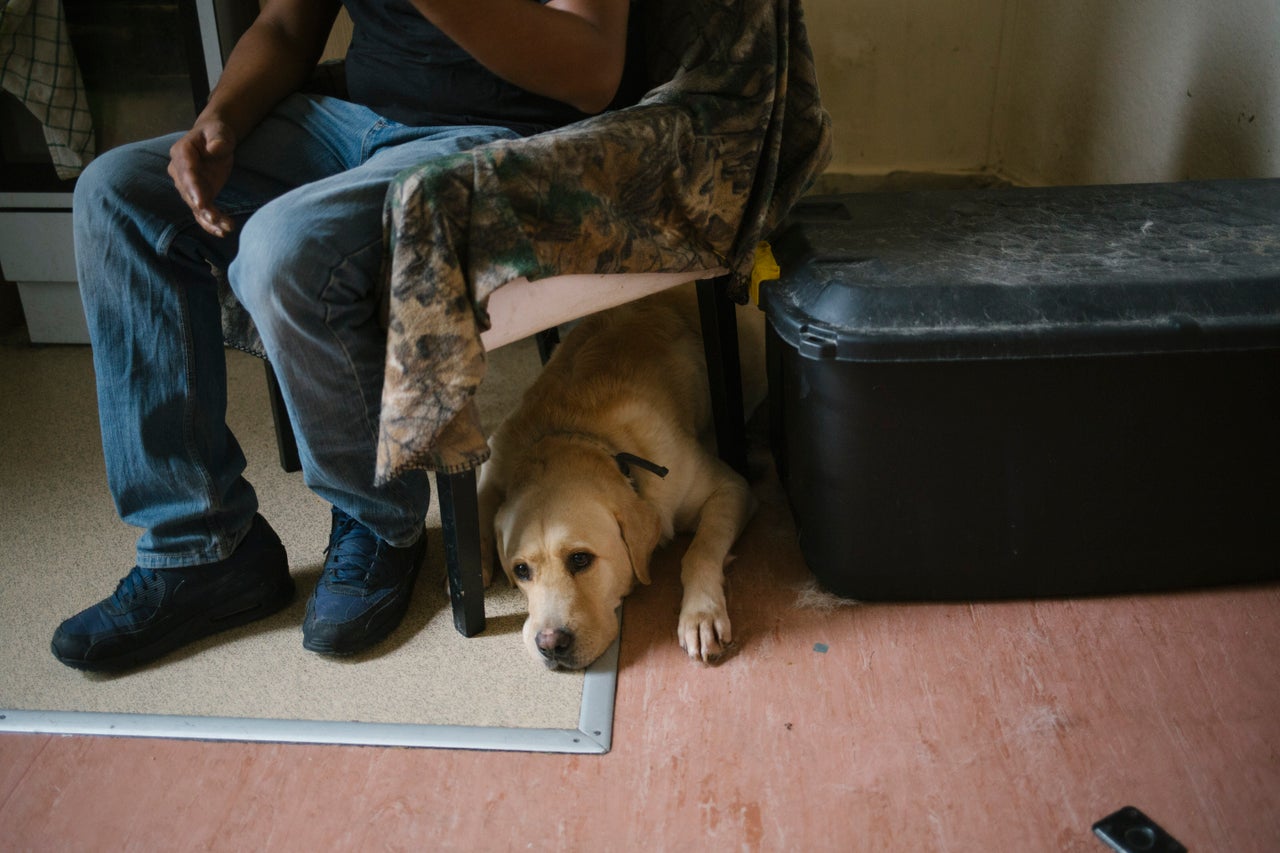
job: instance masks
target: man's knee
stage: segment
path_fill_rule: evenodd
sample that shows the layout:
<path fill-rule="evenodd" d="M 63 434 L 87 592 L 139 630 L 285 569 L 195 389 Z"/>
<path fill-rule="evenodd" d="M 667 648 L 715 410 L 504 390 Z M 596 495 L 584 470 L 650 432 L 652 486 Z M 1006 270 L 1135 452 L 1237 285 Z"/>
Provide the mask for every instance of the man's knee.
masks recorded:
<path fill-rule="evenodd" d="M 74 192 L 73 215 L 77 222 L 96 221 L 104 215 L 111 217 L 119 216 L 127 208 L 153 210 L 160 204 L 181 201 L 167 176 L 169 141 L 158 139 L 128 144 L 107 150 L 91 161 L 78 178 Z"/>
<path fill-rule="evenodd" d="M 345 215 L 338 203 L 328 203 L 328 196 L 305 192 L 285 195 L 267 204 L 250 217 L 241 229 L 238 254 L 229 269 L 229 280 L 234 293 L 260 326 L 284 319 L 290 325 L 325 316 L 331 308 L 343 313 L 372 299 L 379 284 L 383 258 L 380 210 L 348 209 Z"/>
<path fill-rule="evenodd" d="M 314 294 L 302 292 L 310 287 L 310 276 L 303 272 L 326 249 L 310 239 L 305 221 L 284 204 L 271 203 L 254 213 L 241 228 L 238 251 L 228 271 L 229 282 L 236 296 L 259 325 L 273 322 L 274 318 L 287 317 L 318 303 Z"/>

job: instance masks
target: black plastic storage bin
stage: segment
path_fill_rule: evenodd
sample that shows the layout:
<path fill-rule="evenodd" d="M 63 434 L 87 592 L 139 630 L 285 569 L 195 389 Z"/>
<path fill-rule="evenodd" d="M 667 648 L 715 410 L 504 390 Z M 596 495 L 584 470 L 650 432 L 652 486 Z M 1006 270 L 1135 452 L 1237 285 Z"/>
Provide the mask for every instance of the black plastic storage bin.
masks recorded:
<path fill-rule="evenodd" d="M 840 595 L 867 600 L 936 600 L 1120 593 L 1280 578 L 1280 180 L 865 194 L 811 198 L 801 203 L 772 243 L 783 277 L 761 286 L 768 327 L 772 442 L 780 476 L 793 507 L 806 563 L 825 587 Z"/>

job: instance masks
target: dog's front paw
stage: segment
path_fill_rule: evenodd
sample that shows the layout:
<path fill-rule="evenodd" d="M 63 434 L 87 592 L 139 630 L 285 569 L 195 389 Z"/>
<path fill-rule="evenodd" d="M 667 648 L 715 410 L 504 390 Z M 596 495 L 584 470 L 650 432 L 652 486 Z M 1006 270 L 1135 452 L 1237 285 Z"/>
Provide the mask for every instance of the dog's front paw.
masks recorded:
<path fill-rule="evenodd" d="M 717 589 L 712 592 L 686 592 L 679 619 L 678 632 L 680 644 L 692 659 L 708 663 L 715 662 L 723 656 L 732 642 L 731 631 L 723 589 Z"/>

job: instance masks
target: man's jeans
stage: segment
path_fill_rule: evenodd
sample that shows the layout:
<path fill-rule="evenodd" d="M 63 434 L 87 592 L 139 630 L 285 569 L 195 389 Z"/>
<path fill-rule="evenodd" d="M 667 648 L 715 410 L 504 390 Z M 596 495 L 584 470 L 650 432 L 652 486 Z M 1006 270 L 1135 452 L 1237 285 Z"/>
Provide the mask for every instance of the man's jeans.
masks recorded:
<path fill-rule="evenodd" d="M 232 289 L 255 321 L 280 384 L 296 431 L 306 484 L 396 547 L 408 546 L 420 535 L 430 496 L 426 474 L 415 471 L 382 488 L 373 486 L 385 347 L 379 311 L 383 258 L 383 202 L 390 179 L 408 167 L 515 133 L 495 127 L 412 128 L 388 121 L 356 104 L 297 95 L 286 100 L 235 151 L 235 170 L 215 202 L 238 226 L 227 238 L 216 238 L 200 229 L 166 173 L 173 136 L 114 148 L 97 158 L 79 178 L 74 201 L 75 246 L 80 287 L 92 342 L 108 481 L 120 518 L 143 529 L 136 560 L 143 567 L 180 567 L 226 559 L 247 531 L 257 507 L 257 496 L 244 477 L 245 457 L 226 423 L 226 371 L 214 269 L 226 270 Z"/>

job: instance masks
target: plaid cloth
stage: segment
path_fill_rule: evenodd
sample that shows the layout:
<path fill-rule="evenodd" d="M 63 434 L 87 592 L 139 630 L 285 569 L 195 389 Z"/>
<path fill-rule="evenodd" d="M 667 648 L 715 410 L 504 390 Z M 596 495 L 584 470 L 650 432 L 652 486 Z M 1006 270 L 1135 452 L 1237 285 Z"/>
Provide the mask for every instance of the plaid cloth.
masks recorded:
<path fill-rule="evenodd" d="M 20 100 L 40 122 L 58 177 L 65 180 L 76 176 L 95 155 L 94 132 L 86 94 L 69 38 L 61 0 L 0 0 L 0 86 Z"/>

